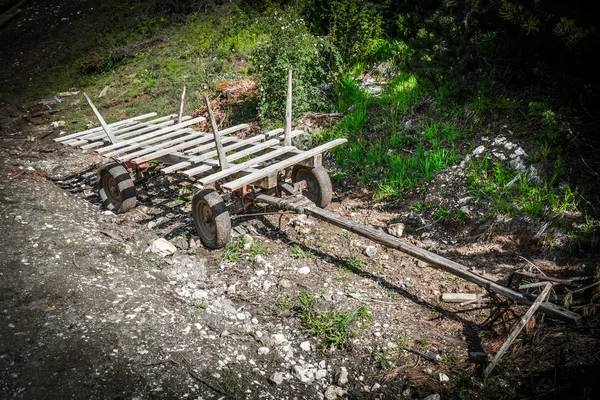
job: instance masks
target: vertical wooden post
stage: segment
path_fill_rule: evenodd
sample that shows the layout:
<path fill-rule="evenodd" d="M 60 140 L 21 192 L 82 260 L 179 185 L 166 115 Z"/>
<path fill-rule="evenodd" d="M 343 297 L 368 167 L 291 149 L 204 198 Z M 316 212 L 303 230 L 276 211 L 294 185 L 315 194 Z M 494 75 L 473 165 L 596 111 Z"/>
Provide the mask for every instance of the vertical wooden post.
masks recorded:
<path fill-rule="evenodd" d="M 112 145 L 118 142 L 118 140 L 114 134 L 113 134 L 108 125 L 100 114 L 99 112 L 89 97 L 86 93 L 83 93 L 88 103 L 92 109 L 95 115 L 99 121 L 103 129 L 107 135 Z"/>
<path fill-rule="evenodd" d="M 208 112 L 212 128 L 219 161 L 220 169 L 223 170 L 229 168 L 229 163 L 227 160 L 220 138 L 219 132 L 216 121 L 213 114 L 208 97 L 205 95 L 204 97 Z"/>
<path fill-rule="evenodd" d="M 292 113 L 292 69 L 288 69 L 288 74 L 286 106 L 285 124 L 284 131 L 284 146 L 291 146 L 291 135 Z"/>
<path fill-rule="evenodd" d="M 178 123 L 179 125 L 182 121 L 184 105 L 186 90 L 186 86 L 184 85 L 182 94 L 180 100 L 179 110 L 178 119 Z"/>

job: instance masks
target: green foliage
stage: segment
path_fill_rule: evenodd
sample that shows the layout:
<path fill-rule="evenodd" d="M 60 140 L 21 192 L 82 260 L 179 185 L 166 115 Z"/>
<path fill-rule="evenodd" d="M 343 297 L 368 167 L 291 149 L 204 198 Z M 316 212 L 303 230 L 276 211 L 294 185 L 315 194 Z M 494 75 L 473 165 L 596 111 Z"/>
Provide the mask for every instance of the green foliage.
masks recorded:
<path fill-rule="evenodd" d="M 271 22 L 267 40 L 260 42 L 252 55 L 253 69 L 260 81 L 259 117 L 264 120 L 283 120 L 285 115 L 285 104 L 287 85 L 287 70 L 293 69 L 293 108 L 294 116 L 299 116 L 308 111 L 320 111 L 329 109 L 328 88 L 329 84 L 339 69 L 339 56 L 336 49 L 326 39 L 315 36 L 310 33 L 304 21 L 289 12 L 280 12 L 277 16 L 276 21 Z"/>
<path fill-rule="evenodd" d="M 357 332 L 351 328 L 356 322 L 369 319 L 369 311 L 366 304 L 345 312 L 337 311 L 326 312 L 316 310 L 319 302 L 317 297 L 308 292 L 301 292 L 296 299 L 288 302 L 293 312 L 301 321 L 306 332 L 318 336 L 321 340 L 320 346 L 324 348 L 345 346 L 346 347 L 350 346 L 349 340 L 356 336 Z"/>
<path fill-rule="evenodd" d="M 254 240 L 248 247 L 246 240 L 242 237 L 241 237 L 230 240 L 223 250 L 218 251 L 216 258 L 222 262 L 225 261 L 233 263 L 239 260 L 242 256 L 246 255 L 250 261 L 254 261 L 257 255 L 270 255 L 271 253 L 270 249 L 259 243 Z"/>
<path fill-rule="evenodd" d="M 297 245 L 294 245 L 289 249 L 290 257 L 301 260 L 315 259 L 315 254 L 309 249 L 305 249 L 301 246 Z"/>

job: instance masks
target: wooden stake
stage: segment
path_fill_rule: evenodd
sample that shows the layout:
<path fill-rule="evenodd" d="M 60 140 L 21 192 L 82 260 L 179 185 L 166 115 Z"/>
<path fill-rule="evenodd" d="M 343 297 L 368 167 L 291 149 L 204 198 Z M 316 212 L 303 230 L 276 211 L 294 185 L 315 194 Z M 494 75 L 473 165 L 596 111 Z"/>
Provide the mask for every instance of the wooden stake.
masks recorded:
<path fill-rule="evenodd" d="M 291 135 L 292 113 L 292 71 L 290 68 L 288 71 L 288 81 L 287 90 L 285 123 L 284 132 L 284 146 L 291 146 Z"/>
<path fill-rule="evenodd" d="M 222 170 L 229 168 L 229 164 L 221 142 L 219 132 L 216 121 L 213 114 L 208 97 L 204 96 L 205 101 L 209 115 L 210 120 L 213 132 L 214 139 L 217 151 L 220 168 Z"/>
<path fill-rule="evenodd" d="M 85 92 L 84 95 L 88 103 L 102 126 L 103 129 L 107 135 L 111 143 L 114 144 L 118 142 L 118 140 L 114 134 L 112 132 L 110 128 L 101 115 L 89 97 Z"/>
<path fill-rule="evenodd" d="M 514 341 L 525 326 L 533 316 L 542 303 L 546 298 L 552 287 L 552 283 L 548 283 L 543 290 L 538 296 L 532 305 L 513 330 L 492 361 L 486 368 L 483 375 L 487 378 L 491 372 Z"/>
<path fill-rule="evenodd" d="M 186 86 L 184 85 L 182 94 L 180 100 L 179 110 L 178 119 L 178 123 L 179 125 L 182 121 L 184 105 L 186 90 Z"/>

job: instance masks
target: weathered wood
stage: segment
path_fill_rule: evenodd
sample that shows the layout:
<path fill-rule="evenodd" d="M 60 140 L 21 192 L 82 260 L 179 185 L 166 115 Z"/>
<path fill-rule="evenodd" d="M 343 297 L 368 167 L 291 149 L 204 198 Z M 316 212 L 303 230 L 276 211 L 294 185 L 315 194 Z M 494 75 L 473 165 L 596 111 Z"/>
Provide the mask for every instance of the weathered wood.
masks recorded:
<path fill-rule="evenodd" d="M 277 163 L 261 169 L 259 173 L 254 173 L 225 184 L 221 186 L 226 190 L 232 191 L 249 184 L 255 181 L 266 177 L 273 173 L 286 168 L 304 160 L 314 157 L 316 154 L 320 154 L 327 150 L 342 144 L 348 140 L 341 138 L 339 138 L 309 150 L 305 151 L 300 154 L 291 157 Z"/>
<path fill-rule="evenodd" d="M 89 97 L 86 93 L 83 93 L 88 103 L 89 104 L 100 123 L 103 129 L 111 142 L 111 143 L 115 143 L 118 141 L 117 139 L 112 132 L 111 129 L 105 121 Z"/>
<path fill-rule="evenodd" d="M 209 142 L 207 145 L 196 147 L 196 149 L 206 150 L 214 147 L 214 143 L 212 135 L 204 132 L 197 132 L 196 134 L 188 136 L 185 140 L 187 140 L 193 137 L 201 136 L 200 138 L 183 143 L 182 144 L 180 138 L 158 145 L 153 148 L 148 148 L 142 149 L 128 155 L 129 159 L 140 156 L 145 155 L 138 160 L 133 161 L 139 163 L 160 157 L 171 153 L 175 151 L 183 150 Z M 227 129 L 220 132 L 221 137 L 222 137 L 242 128 L 245 124 L 241 124 Z M 164 150 L 159 150 L 167 145 L 169 146 L 176 143 L 181 143 L 173 148 L 173 147 Z M 236 139 L 227 137 L 222 140 L 226 142 L 235 140 Z M 184 159 L 189 160 L 188 155 Z"/>
<path fill-rule="evenodd" d="M 134 144 L 143 140 L 147 140 L 156 137 L 161 137 L 165 134 L 171 132 L 176 131 L 189 126 L 205 120 L 205 117 L 198 117 L 182 122 L 181 124 L 177 124 L 165 127 L 158 130 L 154 130 L 148 133 L 145 133 L 142 135 L 122 140 L 118 143 L 107 146 L 97 150 L 98 153 L 102 153 L 122 147 Z M 110 157 L 109 153 L 105 156 Z"/>
<path fill-rule="evenodd" d="M 186 86 L 184 85 L 182 94 L 180 100 L 179 110 L 178 119 L 178 123 L 181 123 L 182 121 L 183 112 L 185 99 L 186 90 Z"/>
<path fill-rule="evenodd" d="M 107 157 L 112 157 L 121 154 L 130 152 L 142 148 L 154 151 L 174 143 L 178 143 L 180 141 L 189 139 L 200 136 L 207 136 L 207 134 L 203 132 L 197 132 L 190 128 L 184 128 L 146 140 L 138 141 L 134 142 L 130 145 L 113 151 L 106 154 Z M 194 136 L 187 135 L 181 136 L 190 132 L 194 132 Z M 166 139 L 177 138 L 170 141 Z M 151 147 L 149 147 L 156 143 L 160 143 Z"/>
<path fill-rule="evenodd" d="M 526 271 L 516 271 L 517 274 L 537 279 L 544 281 L 548 281 L 560 284 L 567 286 L 578 286 L 580 285 L 568 279 L 562 279 L 549 276 L 545 275 L 537 274 Z"/>
<path fill-rule="evenodd" d="M 370 227 L 353 222 L 328 211 L 312 206 L 304 208 L 296 208 L 286 207 L 286 203 L 276 197 L 260 194 L 255 197 L 256 201 L 274 205 L 283 208 L 310 215 L 357 234 L 363 236 L 383 245 L 396 249 L 417 259 L 424 261 L 432 266 L 450 273 L 480 286 L 492 292 L 500 294 L 520 304 L 531 305 L 534 301 L 529 297 L 470 272 L 467 267 L 433 253 L 417 247 L 385 233 Z M 549 316 L 579 326 L 581 322 L 581 316 L 564 308 L 551 303 L 545 303 L 540 306 L 540 310 Z"/>
<path fill-rule="evenodd" d="M 205 101 L 209 115 L 215 143 L 219 161 L 219 165 L 222 171 L 229 167 L 229 163 L 220 140 L 218 127 L 212 111 L 208 97 L 204 96 Z"/>
<path fill-rule="evenodd" d="M 87 135 L 87 134 L 94 133 L 102 131 L 103 127 L 96 127 L 87 130 L 78 132 L 64 136 L 58 137 L 53 140 L 57 142 L 61 142 L 75 138 Z M 153 112 L 149 113 L 135 117 L 119 121 L 109 124 L 111 129 L 119 127 L 119 126 L 145 119 L 150 118 L 157 115 L 157 113 Z"/>
<path fill-rule="evenodd" d="M 246 128 L 250 125 L 247 124 L 240 124 L 221 130 L 219 130 L 219 134 L 222 139 L 220 140 L 223 141 L 223 137 L 230 134 Z M 190 155 L 202 152 L 203 150 L 196 148 L 191 148 L 193 149 L 186 150 L 186 154 Z M 240 139 L 234 138 L 232 139 L 234 140 L 238 140 Z M 211 133 L 210 136 L 212 137 Z"/>
<path fill-rule="evenodd" d="M 469 301 L 476 300 L 480 297 L 476 294 L 468 293 L 443 293 L 442 296 L 442 301 L 444 302 L 455 303 L 462 303 L 466 301 Z"/>
<path fill-rule="evenodd" d="M 156 124 L 152 124 L 151 126 L 143 125 L 145 126 L 140 125 L 132 132 L 126 134 L 124 133 L 130 131 L 129 129 L 125 129 L 121 131 L 114 132 L 115 134 L 120 140 L 114 147 L 122 146 L 122 141 L 131 137 L 132 136 L 136 136 L 136 142 L 139 140 L 144 140 L 141 138 L 141 134 L 156 130 L 175 124 L 175 120 L 170 120 L 168 121 Z M 83 149 L 89 149 L 100 146 L 106 146 L 107 142 L 108 141 L 103 140 L 97 141 L 77 146 Z M 96 152 L 101 152 L 105 151 L 104 147 L 101 149 L 97 149 Z M 192 117 L 186 116 L 183 119 L 184 121 L 189 119 Z"/>
<path fill-rule="evenodd" d="M 198 163 L 215 157 L 217 154 L 216 150 L 204 153 L 198 156 L 194 156 L 187 161 L 172 165 L 161 170 L 164 173 L 171 173 L 191 166 Z M 272 131 L 271 131 L 242 140 L 236 140 L 234 144 L 224 147 L 225 153 L 258 142 L 283 131 L 283 129 L 277 129 Z M 196 148 L 186 152 L 187 155 L 197 153 Z"/>
<path fill-rule="evenodd" d="M 168 121 L 171 118 L 167 117 L 162 117 L 151 121 L 139 121 L 126 126 L 121 126 L 115 129 L 112 129 L 113 134 L 118 138 L 120 142 L 130 137 L 139 135 L 143 133 L 155 130 L 158 125 L 167 126 L 175 121 Z M 93 134 L 63 142 L 63 144 L 68 144 L 75 147 L 81 147 L 91 142 L 96 141 L 102 145 L 110 144 L 110 142 L 103 133 L 93 133 Z M 158 122 L 162 122 L 167 121 L 167 122 L 159 124 L 155 124 Z"/>
<path fill-rule="evenodd" d="M 291 147 L 291 135 L 292 113 L 292 71 L 290 68 L 288 71 L 287 93 L 286 102 L 285 126 L 284 129 L 284 146 Z"/>
<path fill-rule="evenodd" d="M 120 150 L 107 154 L 106 157 L 116 157 L 116 153 L 125 153 L 118 156 L 117 159 L 121 161 L 128 161 L 134 159 L 138 159 L 142 157 L 149 157 L 149 159 L 155 159 L 163 155 L 170 154 L 182 149 L 180 148 L 174 148 L 183 144 L 190 146 L 196 145 L 191 142 L 196 142 L 201 140 L 208 141 L 206 133 L 194 131 L 192 128 L 186 128 L 176 132 L 178 137 L 152 146 L 141 147 L 136 145 L 129 146 L 136 151 L 131 151 L 124 152 Z M 163 154 L 157 155 L 155 154 L 165 151 Z M 143 162 L 142 160 L 137 163 Z"/>
<path fill-rule="evenodd" d="M 545 287 L 533 303 L 526 313 L 520 320 L 495 356 L 491 363 L 486 368 L 483 375 L 487 378 L 516 338 L 545 300 L 549 293 L 552 287 L 552 283 L 547 283 Z"/>
<path fill-rule="evenodd" d="M 295 147 L 283 147 L 283 148 L 275 150 L 263 155 L 242 163 L 233 165 L 229 167 L 229 168 L 200 179 L 199 181 L 202 185 L 206 185 L 217 181 L 227 177 L 235 173 L 240 172 L 249 167 L 253 167 L 270 160 L 277 155 L 283 154 L 289 151 Z M 183 173 L 190 175 L 188 170 Z M 242 152 L 238 153 L 238 155 Z"/>

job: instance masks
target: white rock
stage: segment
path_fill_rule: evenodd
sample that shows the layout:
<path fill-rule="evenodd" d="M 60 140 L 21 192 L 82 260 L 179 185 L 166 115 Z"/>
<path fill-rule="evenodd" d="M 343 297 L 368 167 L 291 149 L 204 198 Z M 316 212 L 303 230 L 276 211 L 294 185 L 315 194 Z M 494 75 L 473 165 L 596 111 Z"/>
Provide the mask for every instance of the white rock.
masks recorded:
<path fill-rule="evenodd" d="M 370 258 L 374 258 L 377 252 L 377 251 L 376 247 L 371 245 L 372 246 L 368 246 L 364 249 L 363 253 L 369 257 Z"/>
<path fill-rule="evenodd" d="M 440 382 L 447 382 L 449 381 L 449 377 L 445 374 L 443 373 L 439 373 L 439 376 Z"/>
<path fill-rule="evenodd" d="M 287 342 L 287 341 L 286 337 L 282 334 L 275 334 L 271 336 L 274 341 L 278 344 L 282 344 Z"/>
<path fill-rule="evenodd" d="M 405 226 L 403 223 L 394 223 L 396 224 L 392 224 L 388 225 L 388 232 L 392 235 L 396 237 L 401 237 L 403 233 Z"/>
<path fill-rule="evenodd" d="M 318 380 L 324 379 L 327 375 L 327 370 L 325 369 L 320 369 L 315 372 L 315 379 Z"/>
<path fill-rule="evenodd" d="M 343 389 L 339 387 L 335 386 L 329 386 L 326 390 L 324 394 L 324 398 L 327 400 L 335 400 L 345 395 L 346 391 Z"/>
<path fill-rule="evenodd" d="M 441 398 L 439 394 L 435 393 L 436 394 L 432 394 L 424 398 L 423 400 L 440 400 Z"/>
<path fill-rule="evenodd" d="M 310 268 L 308 267 L 304 267 L 300 268 L 296 271 L 300 274 L 304 274 L 305 275 L 309 273 L 310 273 Z"/>
<path fill-rule="evenodd" d="M 309 370 L 298 365 L 297 365 L 293 367 L 293 372 L 294 376 L 302 382 L 305 383 L 311 383 L 314 378 L 314 377 L 313 373 Z"/>
<path fill-rule="evenodd" d="M 237 313 L 236 318 L 239 320 L 244 320 L 246 319 L 246 315 L 243 313 Z"/>
<path fill-rule="evenodd" d="M 265 355 L 269 353 L 270 351 L 270 349 L 266 347 L 260 347 L 258 350 L 258 354 L 261 355 Z"/>
<path fill-rule="evenodd" d="M 348 372 L 346 368 L 347 367 L 341 367 L 341 369 L 338 375 L 337 382 L 340 385 L 344 385 L 348 383 Z"/>
<path fill-rule="evenodd" d="M 304 351 L 309 351 L 311 350 L 311 346 L 309 341 L 305 341 L 300 344 L 300 348 Z"/>
<path fill-rule="evenodd" d="M 62 127 L 66 126 L 66 122 L 62 120 L 58 121 L 55 121 L 50 124 L 52 128 L 55 128 Z"/>
<path fill-rule="evenodd" d="M 485 150 L 485 146 L 481 145 L 474 150 L 473 149 L 472 155 L 476 156 L 482 154 Z"/>
<path fill-rule="evenodd" d="M 161 257 L 165 257 L 174 254 L 177 250 L 175 246 L 170 242 L 164 238 L 161 238 L 154 241 L 146 250 L 146 252 L 151 252 L 160 255 Z"/>
<path fill-rule="evenodd" d="M 268 379 L 272 382 L 277 385 L 280 385 L 282 382 L 283 384 L 284 376 L 282 372 L 274 372 L 276 373 L 272 374 L 270 378 Z"/>

